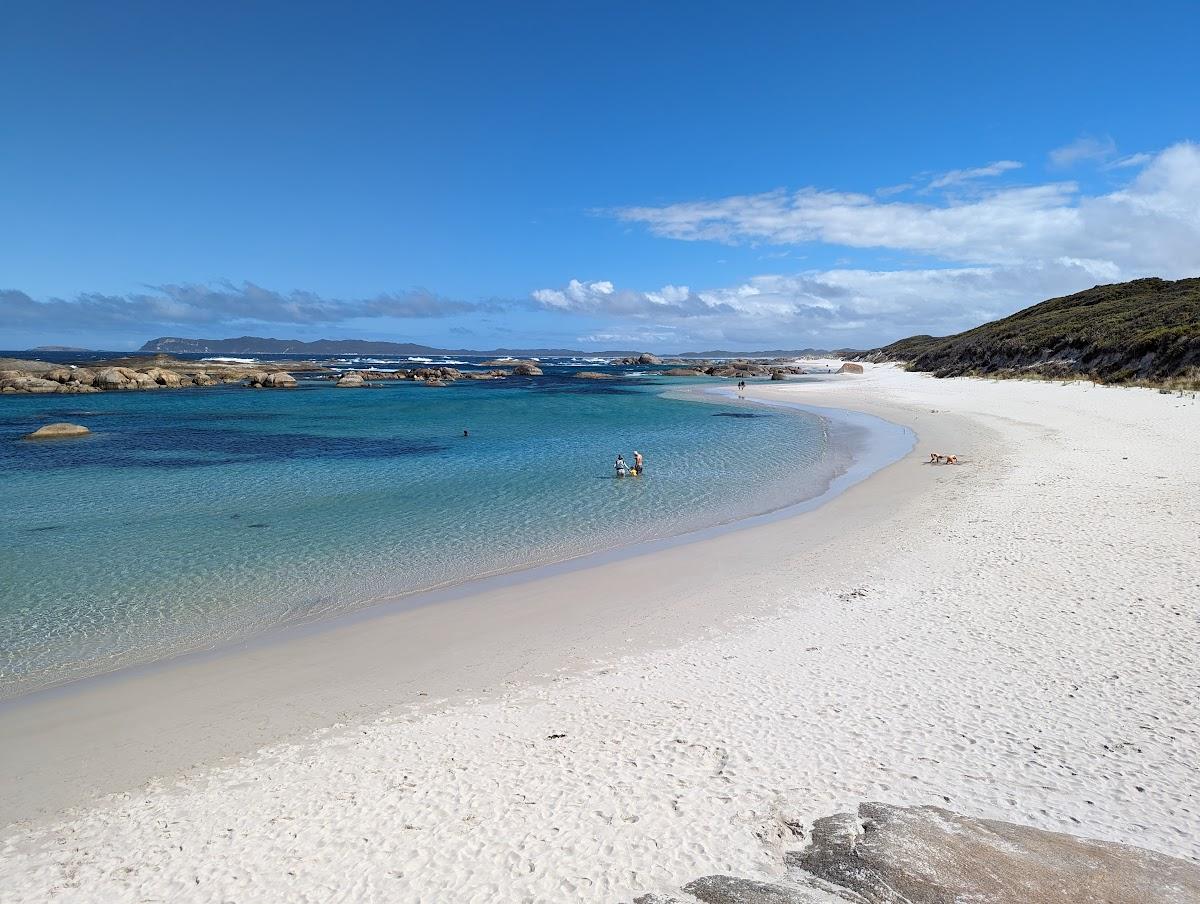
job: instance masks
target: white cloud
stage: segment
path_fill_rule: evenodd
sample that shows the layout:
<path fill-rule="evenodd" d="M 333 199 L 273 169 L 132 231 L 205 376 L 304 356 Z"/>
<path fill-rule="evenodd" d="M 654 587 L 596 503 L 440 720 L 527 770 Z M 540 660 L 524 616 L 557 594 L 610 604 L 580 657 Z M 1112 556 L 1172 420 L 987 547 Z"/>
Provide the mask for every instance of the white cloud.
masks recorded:
<path fill-rule="evenodd" d="M 1050 297 L 1067 294 L 1095 285 L 1151 275 L 1175 278 L 1200 274 L 1200 146 L 1182 142 L 1151 156 L 1126 158 L 1129 180 L 1115 191 L 1085 195 L 1073 181 L 1000 189 L 972 197 L 923 204 L 813 188 L 616 211 L 621 220 L 645 224 L 657 235 L 679 239 L 800 245 L 810 242 L 920 254 L 943 260 L 947 266 L 880 270 L 841 268 L 756 276 L 733 285 L 702 289 L 673 286 L 649 292 L 596 283 L 573 283 L 564 290 L 541 290 L 534 298 L 566 301 L 558 309 L 598 316 L 615 313 L 695 342 L 715 341 L 759 345 L 873 345 L 918 332 L 950 334 Z"/>
<path fill-rule="evenodd" d="M 1153 159 L 1153 155 L 1146 153 L 1139 152 L 1122 157 L 1103 166 L 1102 169 L 1110 170 L 1120 168 L 1125 168 L 1143 165 Z"/>
<path fill-rule="evenodd" d="M 1009 171 L 1020 168 L 1024 165 L 1018 161 L 1000 160 L 982 167 L 952 170 L 934 178 L 929 184 L 930 189 L 943 188 L 977 179 L 997 176 Z"/>
<path fill-rule="evenodd" d="M 618 316 L 639 326 L 618 332 L 603 331 L 579 339 L 593 342 L 672 341 L 674 350 L 696 349 L 700 344 L 721 343 L 762 348 L 795 347 L 871 347 L 912 333 L 950 334 L 1009 313 L 1032 302 L 1119 278 L 1106 262 L 1065 258 L 1038 265 L 876 271 L 857 269 L 814 270 L 795 274 L 763 274 L 733 285 L 701 290 L 676 290 L 675 302 L 664 306 L 659 300 L 668 290 L 644 291 L 617 288 L 608 293 L 574 293 L 574 300 L 566 306 L 552 305 L 557 311 L 597 317 Z M 534 297 L 557 292 L 568 298 L 566 290 L 539 290 Z"/>
<path fill-rule="evenodd" d="M 1122 274 L 1190 275 L 1200 271 L 1200 146 L 1181 142 L 1149 158 L 1126 186 L 1107 194 L 1085 195 L 1073 181 L 1000 189 L 966 199 L 949 198 L 937 204 L 882 200 L 868 195 L 808 188 L 662 206 L 625 208 L 614 212 L 622 221 L 645 224 L 656 235 L 685 240 L 709 240 L 727 243 L 761 242 L 787 246 L 819 242 L 858 248 L 875 248 L 923 254 L 954 264 L 1028 266 L 1064 258 L 1098 260 L 1110 263 Z"/>
<path fill-rule="evenodd" d="M 1052 150 L 1049 154 L 1049 158 L 1052 165 L 1062 168 L 1069 167 L 1084 161 L 1098 161 L 1102 162 L 1111 159 L 1117 152 L 1116 142 L 1110 136 L 1100 139 L 1089 136 L 1081 136 L 1069 144 Z"/>

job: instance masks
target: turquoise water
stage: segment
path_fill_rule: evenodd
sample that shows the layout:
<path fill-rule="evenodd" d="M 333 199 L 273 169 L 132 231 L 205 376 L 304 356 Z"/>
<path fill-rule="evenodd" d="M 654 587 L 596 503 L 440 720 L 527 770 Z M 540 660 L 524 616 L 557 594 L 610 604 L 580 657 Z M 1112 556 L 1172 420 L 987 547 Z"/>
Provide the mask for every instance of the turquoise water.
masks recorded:
<path fill-rule="evenodd" d="M 573 379 L 571 369 L 549 367 L 541 379 L 457 383 L 440 390 L 403 382 L 366 390 L 341 390 L 316 382 L 288 392 L 239 388 L 0 399 L 0 481 L 5 542 L 0 549 L 0 692 L 3 696 L 240 639 L 277 627 L 369 605 L 382 599 L 483 575 L 680 533 L 763 512 L 818 493 L 844 462 L 829 444 L 825 420 L 712 396 L 683 381 L 631 376 L 603 383 Z M 81 439 L 32 442 L 19 437 L 43 423 L 62 420 L 86 424 L 95 434 Z M 642 479 L 613 480 L 611 463 L 618 451 L 631 461 L 634 448 L 646 455 L 647 473 Z"/>

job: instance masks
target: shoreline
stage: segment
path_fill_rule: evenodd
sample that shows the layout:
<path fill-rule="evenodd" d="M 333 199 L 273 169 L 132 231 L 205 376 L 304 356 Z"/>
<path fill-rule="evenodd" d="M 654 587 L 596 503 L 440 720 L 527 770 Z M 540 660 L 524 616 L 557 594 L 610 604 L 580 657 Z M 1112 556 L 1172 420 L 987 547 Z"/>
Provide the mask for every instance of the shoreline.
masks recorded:
<path fill-rule="evenodd" d="M 839 444 L 832 444 L 827 454 L 848 456 L 849 463 L 835 469 L 814 494 L 754 514 L 724 518 L 708 525 L 615 546 L 602 547 L 557 558 L 512 565 L 414 590 L 386 594 L 348 606 L 340 612 L 270 626 L 247 637 L 222 639 L 211 645 L 183 650 L 148 661 L 135 661 L 100 672 L 29 687 L 0 698 L 0 717 L 6 709 L 36 704 L 42 700 L 139 675 L 149 675 L 175 664 L 216 660 L 230 651 L 284 643 L 293 638 L 383 615 L 436 604 L 579 569 L 596 567 L 632 556 L 637 556 L 792 516 L 819 508 L 844 490 L 905 455 L 915 441 L 911 431 L 877 417 L 856 412 L 785 401 L 740 397 L 729 388 L 687 386 L 667 390 L 664 394 L 677 393 L 683 402 L 693 395 L 710 404 L 717 395 L 727 401 L 782 408 L 817 417 L 842 433 Z"/>
<path fill-rule="evenodd" d="M 327 618 L 277 628 L 251 638 L 37 689 L 0 702 L 0 770 L 15 778 L 0 793 L 0 825 L 52 818 L 56 813 L 164 777 L 247 754 L 265 744 L 296 738 L 339 719 L 349 708 L 362 718 L 398 702 L 386 691 L 387 680 L 421 683 L 401 669 L 382 680 L 361 663 L 359 679 L 346 677 L 347 656 L 330 656 L 320 651 L 324 641 L 352 647 L 377 627 L 390 634 L 402 634 L 411 622 L 441 639 L 420 652 L 423 680 L 439 690 L 420 692 L 452 699 L 471 692 L 471 683 L 456 676 L 455 669 L 479 669 L 478 662 L 447 657 L 453 665 L 439 666 L 439 647 L 449 652 L 462 642 L 455 635 L 455 625 L 481 617 L 503 636 L 503 609 L 523 627 L 550 614 L 555 593 L 573 594 L 583 574 L 621 569 L 638 575 L 654 572 L 654 559 L 699 544 L 717 545 L 731 534 L 766 531 L 779 522 L 812 517 L 864 482 L 868 483 L 902 459 L 917 440 L 911 428 L 872 413 L 750 394 L 740 401 L 803 410 L 867 435 L 866 442 L 851 450 L 852 460 L 819 494 L 773 510 L 634 545 L 603 549 L 566 559 L 506 571 L 382 601 Z M 119 744 L 98 773 L 64 752 L 103 746 L 111 740 Z M 263 726 L 247 725 L 228 738 L 228 727 L 216 732 L 222 713 L 232 710 L 244 721 L 254 723 L 252 712 L 275 708 Z M 187 755 L 180 755 L 158 738 L 164 723 L 185 725 Z M 539 651 L 543 668 L 560 668 L 561 655 L 552 644 Z M 114 730 L 94 713 L 126 712 L 128 721 Z M 243 678 L 260 682 L 254 701 L 239 699 Z M 587 619 L 604 616 L 612 601 L 594 598 Z M 539 605 L 525 608 L 518 603 L 524 589 L 538 591 Z M 298 698 L 317 703 L 312 715 L 295 715 Z M 473 660 L 488 656 L 490 644 L 481 636 Z M 830 379 L 792 384 L 816 391 Z M 731 388 L 705 387 L 704 394 L 733 395 Z M 382 644 L 368 638 L 374 656 L 383 660 Z M 301 662 L 319 662 L 311 668 L 288 664 L 293 652 Z M 353 698 L 355 689 L 365 691 L 369 704 Z M 396 636 L 397 650 L 406 651 L 407 638 Z M 341 694 L 327 689 L 332 682 L 342 686 Z M 752 539 L 733 545 L 744 551 Z M 672 642 L 670 635 L 649 642 Z M 211 688 L 216 671 L 225 672 Z"/>
<path fill-rule="evenodd" d="M 1194 539 L 1200 526 L 1200 463 L 1187 453 L 1200 441 L 1200 405 L 1142 390 L 946 380 L 874 366 L 859 380 L 763 387 L 753 394 L 863 411 L 904 424 L 920 436 L 920 449 L 809 513 L 487 594 L 393 615 L 289 644 L 287 657 L 249 651 L 214 668 L 179 668 L 126 694 L 107 692 L 22 727 L 43 759 L 22 761 L 3 745 L 7 806 L 21 804 L 44 816 L 5 830 L 0 875 L 15 901 L 165 898 L 187 887 L 204 900 L 325 900 L 340 893 L 367 900 L 615 901 L 650 892 L 669 894 L 698 875 L 778 876 L 789 829 L 869 800 L 948 807 L 961 814 L 1133 845 L 1199 862 L 1200 630 Z M 46 817 L 72 793 L 125 782 L 138 770 L 173 756 L 188 762 L 159 781 L 54 819 Z M 211 745 L 213 732 L 244 745 L 223 759 Z M 959 454 L 961 466 L 927 466 L 929 451 Z"/>

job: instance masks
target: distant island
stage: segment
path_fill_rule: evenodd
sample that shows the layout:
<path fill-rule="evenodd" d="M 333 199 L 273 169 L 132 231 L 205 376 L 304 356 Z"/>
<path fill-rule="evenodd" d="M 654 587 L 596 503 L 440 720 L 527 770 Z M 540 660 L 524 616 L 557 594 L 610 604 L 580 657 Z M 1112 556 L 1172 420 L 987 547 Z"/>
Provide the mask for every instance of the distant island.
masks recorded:
<path fill-rule="evenodd" d="M 862 357 L 875 361 L 904 361 L 910 370 L 930 372 L 939 377 L 981 375 L 1061 378 L 1084 377 L 1108 383 L 1143 383 L 1182 388 L 1200 388 L 1200 277 L 1172 281 L 1147 277 L 1123 283 L 1097 286 L 1068 296 L 1047 300 L 1006 317 L 949 337 L 914 336 L 871 351 Z"/>
<path fill-rule="evenodd" d="M 199 339 L 176 337 L 161 337 L 149 340 L 140 348 L 141 352 L 179 354 L 233 355 L 288 354 L 316 355 L 455 356 L 461 355 L 495 357 L 587 357 L 610 358 L 636 356 L 641 352 L 635 349 L 591 351 L 562 348 L 499 348 L 483 350 L 437 348 L 419 344 L 363 340 L 342 340 L 324 339 L 309 341 L 248 336 L 223 339 Z M 849 350 L 830 351 L 808 348 L 796 350 L 686 352 L 667 356 L 679 358 L 767 358 L 849 354 L 858 352 Z"/>
<path fill-rule="evenodd" d="M 28 350 L 35 352 L 67 352 L 71 353 L 88 352 L 92 349 L 59 345 L 42 345 Z"/>

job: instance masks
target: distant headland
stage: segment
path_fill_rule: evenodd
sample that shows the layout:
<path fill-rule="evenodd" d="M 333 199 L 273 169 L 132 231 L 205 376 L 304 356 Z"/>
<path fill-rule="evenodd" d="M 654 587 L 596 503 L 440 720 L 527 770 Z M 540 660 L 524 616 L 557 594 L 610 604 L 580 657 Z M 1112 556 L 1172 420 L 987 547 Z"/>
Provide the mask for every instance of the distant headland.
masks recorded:
<path fill-rule="evenodd" d="M 528 358 L 533 357 L 580 357 L 613 358 L 635 356 L 641 353 L 640 349 L 588 350 L 561 348 L 498 348 L 483 350 L 438 348 L 419 344 L 383 341 L 322 339 L 310 341 L 249 336 L 221 339 L 202 339 L 178 337 L 160 337 L 147 341 L 138 351 L 150 353 L 225 355 L 297 354 L 304 355 L 470 356 Z M 666 356 L 680 358 L 762 358 L 795 357 L 850 353 L 851 350 L 806 349 L 796 349 L 751 351 L 720 351 L 687 352 Z"/>

